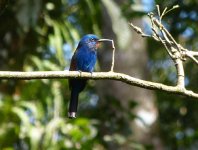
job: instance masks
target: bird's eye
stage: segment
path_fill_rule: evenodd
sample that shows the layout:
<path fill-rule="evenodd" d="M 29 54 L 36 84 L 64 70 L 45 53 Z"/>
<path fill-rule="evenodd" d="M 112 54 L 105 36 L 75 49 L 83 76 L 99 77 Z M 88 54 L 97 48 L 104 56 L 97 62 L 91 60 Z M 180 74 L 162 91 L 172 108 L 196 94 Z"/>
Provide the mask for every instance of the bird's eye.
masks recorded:
<path fill-rule="evenodd" d="M 94 38 L 91 38 L 92 43 L 94 40 Z"/>

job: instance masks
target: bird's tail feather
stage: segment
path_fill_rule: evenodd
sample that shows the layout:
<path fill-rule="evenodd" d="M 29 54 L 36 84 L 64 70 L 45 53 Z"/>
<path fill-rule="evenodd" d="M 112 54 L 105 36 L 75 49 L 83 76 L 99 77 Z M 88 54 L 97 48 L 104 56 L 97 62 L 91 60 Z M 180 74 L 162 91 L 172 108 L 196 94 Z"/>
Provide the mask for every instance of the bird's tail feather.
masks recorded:
<path fill-rule="evenodd" d="M 77 108 L 78 104 L 78 100 L 79 92 L 74 90 L 71 90 L 71 97 L 69 106 L 68 117 L 71 118 L 76 118 Z"/>

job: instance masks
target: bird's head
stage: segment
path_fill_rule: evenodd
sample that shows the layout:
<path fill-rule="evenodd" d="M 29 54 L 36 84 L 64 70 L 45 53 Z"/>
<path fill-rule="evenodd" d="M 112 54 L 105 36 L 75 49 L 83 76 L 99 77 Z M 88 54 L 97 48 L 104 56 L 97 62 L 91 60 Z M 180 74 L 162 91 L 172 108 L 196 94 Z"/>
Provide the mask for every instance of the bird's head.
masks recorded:
<path fill-rule="evenodd" d="M 86 34 L 88 35 L 83 36 L 79 43 L 79 47 L 83 46 L 87 47 L 92 50 L 97 50 L 97 49 L 99 46 L 99 39 L 96 35 L 90 34 Z"/>

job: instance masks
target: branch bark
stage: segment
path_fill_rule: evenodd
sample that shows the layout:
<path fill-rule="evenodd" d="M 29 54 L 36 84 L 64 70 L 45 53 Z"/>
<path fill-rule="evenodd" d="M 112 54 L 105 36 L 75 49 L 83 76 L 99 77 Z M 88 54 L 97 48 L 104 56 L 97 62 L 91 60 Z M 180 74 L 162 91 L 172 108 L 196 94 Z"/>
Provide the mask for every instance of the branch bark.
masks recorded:
<path fill-rule="evenodd" d="M 25 72 L 14 72 L 4 71 L 0 71 L 0 79 L 13 79 L 24 80 L 43 79 L 60 79 L 79 78 L 83 78 L 97 80 L 101 79 L 105 80 L 106 79 L 111 80 L 115 80 L 123 82 L 127 84 L 135 86 L 152 90 L 156 90 L 163 91 L 170 93 L 182 95 L 187 96 L 193 98 L 198 98 L 198 94 L 193 92 L 194 91 L 187 90 L 184 88 L 179 87 L 181 86 L 170 86 L 159 83 L 152 82 L 139 79 L 138 79 L 122 73 L 110 72 L 95 72 L 91 73 L 74 71 L 45 71 Z"/>

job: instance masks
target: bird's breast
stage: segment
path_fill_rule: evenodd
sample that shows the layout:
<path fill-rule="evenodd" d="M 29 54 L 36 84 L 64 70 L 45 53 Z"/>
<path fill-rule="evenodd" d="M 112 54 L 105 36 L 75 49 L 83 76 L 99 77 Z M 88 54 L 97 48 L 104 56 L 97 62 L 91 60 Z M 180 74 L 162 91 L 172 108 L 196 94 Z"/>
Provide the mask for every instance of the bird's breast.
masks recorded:
<path fill-rule="evenodd" d="M 88 50 L 90 51 L 87 51 L 79 52 L 77 56 L 77 66 L 78 70 L 79 70 L 87 72 L 92 72 L 94 68 L 96 62 L 97 56 L 97 55 L 96 51 Z"/>

